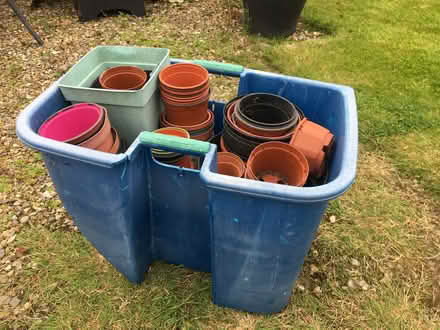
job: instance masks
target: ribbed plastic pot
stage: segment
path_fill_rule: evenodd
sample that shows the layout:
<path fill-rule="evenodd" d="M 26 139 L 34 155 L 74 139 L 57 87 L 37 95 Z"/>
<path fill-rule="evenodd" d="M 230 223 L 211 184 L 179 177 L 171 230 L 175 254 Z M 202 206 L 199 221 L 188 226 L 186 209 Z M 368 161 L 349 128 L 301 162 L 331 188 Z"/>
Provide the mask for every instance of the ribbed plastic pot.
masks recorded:
<path fill-rule="evenodd" d="M 199 124 L 207 119 L 208 115 L 208 108 L 209 96 L 203 100 L 197 103 L 181 104 L 170 102 L 164 99 L 163 100 L 165 107 L 166 116 L 167 120 L 175 125 L 181 126 L 179 125 L 188 126 L 195 125 Z"/>
<path fill-rule="evenodd" d="M 272 141 L 260 145 L 254 149 L 248 159 L 246 173 L 246 178 L 256 180 L 272 183 L 289 185 L 294 186 L 302 186 L 306 183 L 309 173 L 309 168 L 307 160 L 301 152 L 287 143 Z"/>
<path fill-rule="evenodd" d="M 161 127 L 179 127 L 184 129 L 188 131 L 188 132 L 195 131 L 204 130 L 202 129 L 208 128 L 213 125 L 214 121 L 214 115 L 212 111 L 208 110 L 207 112 L 207 116 L 206 120 L 198 124 L 194 125 L 177 125 L 167 120 L 166 113 L 162 113 L 160 119 L 160 123 Z"/>
<path fill-rule="evenodd" d="M 204 99 L 210 95 L 210 89 L 208 88 L 197 94 L 189 97 L 177 96 L 170 94 L 161 90 L 161 98 L 170 102 L 179 103 L 196 103 Z"/>
<path fill-rule="evenodd" d="M 168 66 L 161 70 L 159 77 L 160 83 L 163 88 L 173 92 L 182 95 L 186 95 L 197 92 L 206 87 L 209 82 L 209 72 L 202 66 L 197 64 L 187 63 L 176 63 Z"/>
<path fill-rule="evenodd" d="M 333 150 L 334 138 L 333 134 L 329 130 L 322 126 L 312 122 L 305 118 L 304 118 L 297 127 L 290 141 L 290 144 L 299 150 L 304 154 L 308 161 L 310 169 L 310 174 L 319 179 L 326 171 L 326 158 L 329 159 Z"/>
<path fill-rule="evenodd" d="M 220 174 L 237 177 L 241 177 L 245 174 L 246 167 L 244 163 L 241 158 L 234 154 L 229 152 L 217 152 L 217 172 Z"/>
<path fill-rule="evenodd" d="M 147 81 L 148 77 L 146 72 L 140 68 L 133 66 L 116 66 L 118 67 L 113 67 L 106 70 L 99 76 L 99 82 L 102 88 L 106 89 L 125 90 L 136 90 L 141 88 Z"/>
<path fill-rule="evenodd" d="M 224 123 L 230 127 L 236 133 L 246 139 L 251 140 L 258 143 L 270 141 L 289 141 L 293 134 L 293 130 L 283 135 L 279 136 L 270 137 L 254 134 L 250 132 L 246 131 L 238 126 L 235 121 L 233 116 L 235 111 L 236 105 L 238 101 L 234 101 L 236 102 L 229 103 L 225 106 L 224 113 Z"/>
<path fill-rule="evenodd" d="M 252 93 L 240 98 L 235 104 L 235 109 L 233 118 L 237 126 L 248 132 L 259 136 L 272 137 L 281 136 L 293 130 L 297 124 L 300 116 L 295 106 L 288 100 L 278 95 L 266 93 Z"/>
<path fill-rule="evenodd" d="M 294 104 L 288 100 L 278 95 L 269 93 L 253 93 L 246 95 L 239 99 L 236 108 L 236 112 L 247 121 L 257 125 L 262 125 L 277 128 L 285 126 L 298 121 L 299 114 Z"/>
<path fill-rule="evenodd" d="M 79 146 L 100 151 L 108 152 L 113 144 L 113 138 L 111 130 L 111 124 L 109 120 L 107 110 L 104 108 L 102 108 L 104 112 L 104 122 L 102 126 L 98 132 L 83 142 L 79 143 Z"/>
<path fill-rule="evenodd" d="M 103 108 L 97 104 L 87 103 L 79 103 L 62 109 L 51 116 L 41 125 L 38 131 L 38 134 L 47 138 L 63 142 L 74 144 L 78 144 L 86 140 L 98 132 L 101 128 L 104 122 L 105 117 Z"/>

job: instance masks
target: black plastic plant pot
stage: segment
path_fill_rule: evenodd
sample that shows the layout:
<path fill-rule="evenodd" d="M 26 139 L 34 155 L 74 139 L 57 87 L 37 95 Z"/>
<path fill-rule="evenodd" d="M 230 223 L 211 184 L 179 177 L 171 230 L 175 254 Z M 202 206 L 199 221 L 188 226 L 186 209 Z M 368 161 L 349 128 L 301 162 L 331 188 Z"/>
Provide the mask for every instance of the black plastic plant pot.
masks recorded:
<path fill-rule="evenodd" d="M 299 119 L 299 113 L 293 104 L 285 98 L 274 94 L 264 93 L 254 93 L 245 96 L 238 101 L 236 108 L 236 110 L 244 119 L 257 125 L 280 127 L 287 126 L 293 122 L 297 123 Z"/>
<path fill-rule="evenodd" d="M 282 37 L 290 35 L 295 32 L 298 19 L 305 5 L 306 0 L 250 0 L 252 1 L 243 0 L 244 5 L 248 10 L 248 16 L 249 28 L 251 33 L 258 33 L 264 36 L 271 37 L 278 36 Z"/>

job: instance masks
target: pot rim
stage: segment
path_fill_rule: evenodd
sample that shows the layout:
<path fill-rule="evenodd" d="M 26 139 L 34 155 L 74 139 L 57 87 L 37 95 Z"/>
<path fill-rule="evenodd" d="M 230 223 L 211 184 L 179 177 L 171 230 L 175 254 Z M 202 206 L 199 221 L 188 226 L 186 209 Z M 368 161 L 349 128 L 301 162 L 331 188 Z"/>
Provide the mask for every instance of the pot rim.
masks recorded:
<path fill-rule="evenodd" d="M 209 81 L 209 72 L 202 66 L 197 64 L 191 63 L 178 63 L 172 64 L 167 66 L 159 72 L 159 79 L 160 83 L 168 87 L 173 89 L 187 91 L 193 89 L 197 89 L 204 84 Z M 191 73 L 194 73 L 195 69 L 199 71 L 204 76 L 203 81 L 199 83 L 194 85 L 183 87 L 179 86 L 175 86 L 167 83 L 164 78 L 168 71 L 172 70 L 175 68 L 192 69 Z M 181 71 L 180 73 L 184 73 L 189 71 Z"/>

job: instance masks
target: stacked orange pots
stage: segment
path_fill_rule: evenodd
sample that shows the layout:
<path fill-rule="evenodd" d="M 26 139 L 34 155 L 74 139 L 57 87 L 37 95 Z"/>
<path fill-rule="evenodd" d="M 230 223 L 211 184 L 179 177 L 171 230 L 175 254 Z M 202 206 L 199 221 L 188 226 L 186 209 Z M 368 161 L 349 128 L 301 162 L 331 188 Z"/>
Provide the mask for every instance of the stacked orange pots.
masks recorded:
<path fill-rule="evenodd" d="M 161 117 L 161 127 L 178 127 L 186 129 L 189 133 L 191 138 L 206 141 L 210 139 L 213 134 L 214 122 L 214 117 L 212 112 L 208 110 L 208 104 L 210 95 L 209 78 L 208 71 L 203 67 L 199 65 L 190 63 L 180 63 L 166 66 L 159 74 L 161 98 L 165 106 L 165 112 Z"/>

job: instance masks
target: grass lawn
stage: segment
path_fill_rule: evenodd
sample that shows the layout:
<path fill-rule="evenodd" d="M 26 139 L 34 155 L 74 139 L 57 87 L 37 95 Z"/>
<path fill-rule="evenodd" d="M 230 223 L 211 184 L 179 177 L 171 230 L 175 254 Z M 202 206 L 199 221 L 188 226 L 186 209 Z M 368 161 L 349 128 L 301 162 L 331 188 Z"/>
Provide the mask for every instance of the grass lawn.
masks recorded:
<path fill-rule="evenodd" d="M 276 40 L 248 35 L 240 20 L 241 0 L 186 1 L 174 7 L 163 0 L 154 4 L 151 17 L 137 18 L 123 14 L 85 23 L 78 22 L 67 0 L 30 12 L 28 1 L 17 1 L 45 41 L 45 46 L 38 47 L 5 5 L 0 14 L 0 20 L 6 27 L 0 31 L 0 52 L 5 78 L 0 81 L 0 154 L 0 328 L 78 328 L 229 329 L 342 328 L 431 329 L 440 328 L 440 113 L 439 108 L 440 78 L 440 2 L 433 0 L 415 2 L 410 0 L 328 1 L 309 0 L 303 13 L 301 31 L 316 32 L 317 38 L 300 41 L 292 39 Z M 59 201 L 39 155 L 21 145 L 14 135 L 14 122 L 18 113 L 91 48 L 103 44 L 137 45 L 170 48 L 173 57 L 192 59 L 209 59 L 241 64 L 247 67 L 352 86 L 356 92 L 359 115 L 360 150 L 357 181 L 348 193 L 330 204 L 299 278 L 290 303 L 283 312 L 273 315 L 258 315 L 216 306 L 211 301 L 211 275 L 156 261 L 141 286 L 132 285 L 107 263 L 76 229 Z M 214 78 L 214 98 L 227 100 L 233 97 L 238 81 L 228 78 Z"/>

